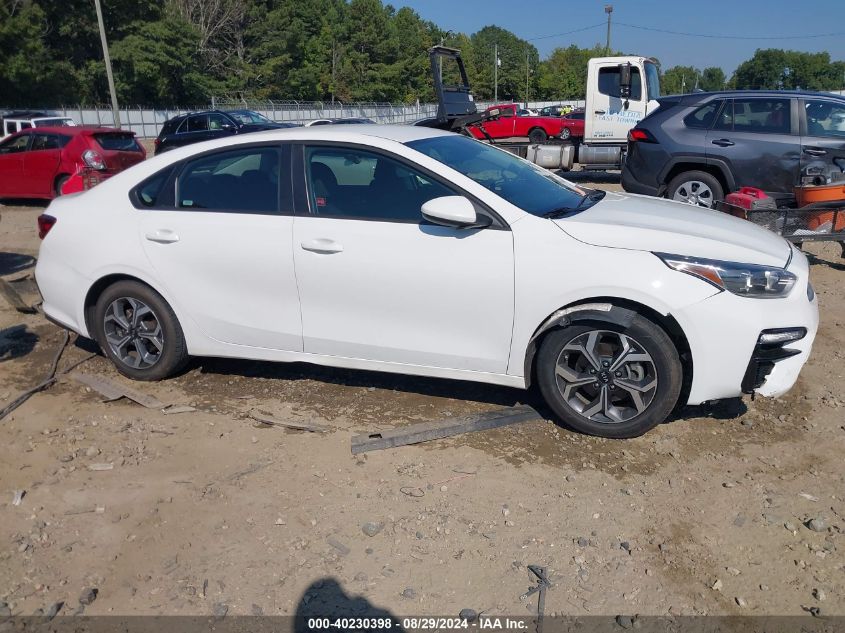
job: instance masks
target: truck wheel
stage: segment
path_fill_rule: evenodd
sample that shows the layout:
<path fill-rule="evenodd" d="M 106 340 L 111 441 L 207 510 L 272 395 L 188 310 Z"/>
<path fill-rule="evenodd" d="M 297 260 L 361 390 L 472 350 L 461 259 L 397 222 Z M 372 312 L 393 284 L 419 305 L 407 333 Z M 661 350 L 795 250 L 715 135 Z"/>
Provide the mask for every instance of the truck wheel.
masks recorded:
<path fill-rule="evenodd" d="M 539 387 L 544 399 L 565 424 L 580 432 L 601 437 L 620 439 L 640 436 L 665 420 L 677 403 L 682 385 L 683 371 L 676 347 L 662 328 L 641 315 L 636 315 L 628 326 L 600 320 L 577 321 L 568 326 L 550 333 L 544 339 L 537 354 L 536 373 Z"/>
<path fill-rule="evenodd" d="M 568 128 L 563 128 L 561 132 L 560 137 L 561 139 L 566 140 L 570 138 L 571 136 L 571 130 Z"/>
<path fill-rule="evenodd" d="M 533 144 L 541 144 L 546 142 L 548 136 L 544 130 L 540 128 L 533 128 L 529 133 L 529 141 Z"/>
<path fill-rule="evenodd" d="M 724 192 L 722 186 L 714 176 L 706 172 L 694 170 L 681 173 L 671 180 L 667 188 L 666 197 L 670 199 L 709 208 L 713 208 L 716 202 L 724 199 Z"/>

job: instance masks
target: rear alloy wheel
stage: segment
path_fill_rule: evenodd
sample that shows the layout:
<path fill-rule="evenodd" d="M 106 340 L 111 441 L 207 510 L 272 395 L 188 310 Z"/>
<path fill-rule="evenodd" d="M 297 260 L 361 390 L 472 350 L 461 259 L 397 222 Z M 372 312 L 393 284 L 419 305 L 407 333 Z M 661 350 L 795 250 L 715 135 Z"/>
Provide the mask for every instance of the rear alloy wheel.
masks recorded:
<path fill-rule="evenodd" d="M 570 138 L 571 136 L 571 130 L 568 128 L 564 127 L 561 132 L 560 137 L 561 139 L 566 140 Z"/>
<path fill-rule="evenodd" d="M 530 131 L 529 136 L 529 141 L 534 144 L 540 144 L 545 143 L 548 137 L 546 132 L 540 128 L 535 128 Z"/>
<path fill-rule="evenodd" d="M 159 380 L 175 373 L 184 366 L 188 358 L 184 337 L 180 326 L 173 311 L 163 298 L 149 287 L 134 281 L 121 281 L 107 288 L 97 301 L 95 312 L 95 334 L 102 349 L 122 374 L 137 380 Z"/>
<path fill-rule="evenodd" d="M 724 196 L 723 188 L 717 179 L 709 173 L 698 171 L 689 171 L 680 174 L 671 180 L 667 189 L 666 198 L 708 208 L 713 208 L 717 201 L 723 200 Z"/>
<path fill-rule="evenodd" d="M 682 382 L 682 370 L 676 347 L 662 329 L 644 317 L 638 316 L 626 327 L 602 321 L 579 322 L 548 334 L 542 343 L 537 360 L 537 377 L 544 399 L 566 424 L 581 432 L 608 438 L 627 438 L 639 436 L 665 420 L 677 402 Z"/>

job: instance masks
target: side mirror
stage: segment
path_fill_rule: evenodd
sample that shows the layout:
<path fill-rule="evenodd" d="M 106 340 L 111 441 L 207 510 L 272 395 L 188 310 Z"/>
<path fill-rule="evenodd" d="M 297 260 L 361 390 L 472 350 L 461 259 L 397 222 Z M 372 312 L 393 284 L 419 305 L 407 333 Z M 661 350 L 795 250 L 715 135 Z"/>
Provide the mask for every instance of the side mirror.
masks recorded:
<path fill-rule="evenodd" d="M 433 223 L 444 226 L 456 228 L 480 228 L 490 223 L 488 222 L 479 224 L 479 220 L 472 202 L 461 196 L 444 196 L 429 200 L 422 205 L 421 212 L 424 218 Z"/>
<path fill-rule="evenodd" d="M 620 96 L 627 99 L 631 95 L 632 79 L 632 67 L 630 62 L 619 65 L 619 80 Z"/>

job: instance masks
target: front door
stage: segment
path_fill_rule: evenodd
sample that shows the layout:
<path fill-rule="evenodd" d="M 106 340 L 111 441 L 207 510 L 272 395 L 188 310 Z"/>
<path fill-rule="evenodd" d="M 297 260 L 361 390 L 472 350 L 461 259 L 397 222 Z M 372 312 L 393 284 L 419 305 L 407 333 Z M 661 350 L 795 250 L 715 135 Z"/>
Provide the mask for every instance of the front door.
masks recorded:
<path fill-rule="evenodd" d="M 772 197 L 781 198 L 793 195 L 793 189 L 798 182 L 800 151 L 800 137 L 798 133 L 797 110 L 793 112 L 793 100 L 789 98 L 773 97 L 750 97 L 730 100 L 726 102 L 712 129 L 708 132 L 705 145 L 707 157 L 728 165 L 735 180 L 736 187 L 748 186 L 760 188 Z"/>
<path fill-rule="evenodd" d="M 397 157 L 355 146 L 304 147 L 308 213 L 295 217 L 293 245 L 302 310 L 304 349 L 310 353 L 401 364 L 496 373 L 506 373 L 513 321 L 513 247 L 511 231 L 502 225 L 481 230 L 448 228 L 423 221 L 420 210 L 423 201 L 461 193 Z"/>
<path fill-rule="evenodd" d="M 35 194 L 49 196 L 53 195 L 56 176 L 61 159 L 61 152 L 58 135 L 52 134 L 34 133 L 32 143 L 28 151 L 23 154 L 23 163 L 24 177 L 27 188 Z"/>
<path fill-rule="evenodd" d="M 290 171 L 288 146 L 259 145 L 230 148 L 198 156 L 188 161 L 168 182 L 174 182 L 175 194 L 161 198 L 153 191 L 144 193 L 143 186 L 136 197 L 140 210 L 139 231 L 145 252 L 161 283 L 195 321 L 202 332 L 217 341 L 251 347 L 290 351 L 302 351 L 301 324 L 291 248 L 292 208 L 290 197 Z"/>
<path fill-rule="evenodd" d="M 8 139 L 0 143 L 0 196 L 12 197 L 18 195 L 26 195 L 23 179 L 23 158 L 31 139 L 31 135 L 27 134 Z"/>
<path fill-rule="evenodd" d="M 585 112 L 585 137 L 591 142 L 624 142 L 630 129 L 645 116 L 648 103 L 647 89 L 644 89 L 640 69 L 636 66 L 631 66 L 631 91 L 629 97 L 623 97 L 620 84 L 621 74 L 620 65 L 615 62 L 592 62 L 591 70 L 597 78 L 597 84 L 589 87 L 590 97 L 587 104 L 590 109 Z"/>
<path fill-rule="evenodd" d="M 842 178 L 845 171 L 845 103 L 837 100 L 818 98 L 818 99 L 804 99 L 804 118 L 801 142 L 801 173 L 806 176 L 819 174 L 825 179 Z"/>

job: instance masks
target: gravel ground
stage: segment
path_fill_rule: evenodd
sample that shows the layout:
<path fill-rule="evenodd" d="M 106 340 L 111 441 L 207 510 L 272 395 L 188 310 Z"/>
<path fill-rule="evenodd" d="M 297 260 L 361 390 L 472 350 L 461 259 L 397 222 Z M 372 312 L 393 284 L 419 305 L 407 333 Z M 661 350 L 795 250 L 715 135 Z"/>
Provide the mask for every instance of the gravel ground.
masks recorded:
<path fill-rule="evenodd" d="M 814 352 L 796 387 L 782 400 L 748 399 L 692 408 L 638 440 L 610 441 L 578 435 L 544 420 L 414 446 L 351 456 L 351 435 L 537 401 L 536 394 L 482 385 L 284 364 L 199 359 L 178 379 L 134 386 L 168 404 L 189 405 L 197 410 L 169 416 L 126 400 L 107 402 L 66 375 L 3 420 L 0 431 L 0 612 L 28 615 L 63 601 L 63 613 L 110 614 L 362 614 L 380 608 L 395 614 L 456 615 L 463 607 L 496 614 L 527 614 L 536 604 L 518 599 L 532 583 L 526 565 L 545 565 L 554 585 L 546 595 L 546 614 L 718 614 L 845 615 L 845 514 L 843 328 L 845 262 L 834 245 L 812 245 L 812 279 L 819 296 L 823 320 Z M 39 315 L 21 315 L 0 304 L 0 402 L 3 406 L 44 375 L 63 334 Z M 8 281 L 27 277 L 37 253 L 36 206 L 0 206 L 0 273 Z M 255 426 L 248 414 L 257 409 L 282 419 L 328 425 L 326 435 Z M 87 360 L 77 371 L 122 381 L 102 357 Z M 60 370 L 92 352 L 90 344 L 74 340 L 61 358 Z M 572 174 L 581 183 L 618 189 L 618 175 Z M 34 298 L 26 280 L 16 283 L 26 297 Z M 19 505 L 12 504 L 15 490 L 26 491 Z"/>

